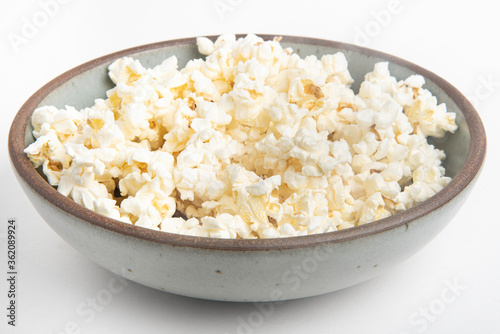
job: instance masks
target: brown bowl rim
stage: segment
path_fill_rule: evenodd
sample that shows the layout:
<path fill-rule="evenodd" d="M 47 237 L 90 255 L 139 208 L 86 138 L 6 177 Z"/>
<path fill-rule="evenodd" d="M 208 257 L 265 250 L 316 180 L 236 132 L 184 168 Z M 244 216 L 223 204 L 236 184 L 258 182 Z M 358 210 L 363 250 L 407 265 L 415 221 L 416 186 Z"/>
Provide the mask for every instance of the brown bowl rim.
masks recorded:
<path fill-rule="evenodd" d="M 449 83 L 434 73 L 410 62 L 389 54 L 364 47 L 342 42 L 297 36 L 258 34 L 267 41 L 277 36 L 282 36 L 282 42 L 286 42 L 325 46 L 359 53 L 384 59 L 389 62 L 403 66 L 433 82 L 442 89 L 457 105 L 462 111 L 470 132 L 471 139 L 468 153 L 465 163 L 447 187 L 431 198 L 401 213 L 374 222 L 344 230 L 312 235 L 271 239 L 222 239 L 182 235 L 153 230 L 121 222 L 98 214 L 81 206 L 59 193 L 40 176 L 24 152 L 25 129 L 32 113 L 42 99 L 59 86 L 74 77 L 96 66 L 107 63 L 124 56 L 171 46 L 190 44 L 196 43 L 196 37 L 169 40 L 130 48 L 109 54 L 95 59 L 78 66 L 58 76 L 46 84 L 31 96 L 22 106 L 14 118 L 9 133 L 8 149 L 13 167 L 19 175 L 37 194 L 56 207 L 65 212 L 91 224 L 125 236 L 167 245 L 217 250 L 255 251 L 278 250 L 319 246 L 328 243 L 340 243 L 387 231 L 412 222 L 443 206 L 459 194 L 475 177 L 481 169 L 486 153 L 486 135 L 480 116 L 472 105 L 461 92 Z M 206 36 L 214 40 L 218 36 Z"/>

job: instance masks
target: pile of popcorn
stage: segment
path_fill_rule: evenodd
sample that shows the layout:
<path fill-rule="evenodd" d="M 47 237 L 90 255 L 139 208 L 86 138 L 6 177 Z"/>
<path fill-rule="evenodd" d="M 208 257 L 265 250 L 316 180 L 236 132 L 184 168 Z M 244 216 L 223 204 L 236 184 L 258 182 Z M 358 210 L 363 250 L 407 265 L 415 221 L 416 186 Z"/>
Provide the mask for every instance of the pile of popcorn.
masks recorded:
<path fill-rule="evenodd" d="M 413 75 L 402 82 L 390 75 L 387 62 L 377 63 L 362 83 L 358 95 L 350 87 L 352 81 L 345 56 L 341 53 L 301 58 L 290 49 L 281 47 L 278 37 L 270 42 L 251 34 L 238 40 L 231 34 L 220 36 L 215 42 L 203 37 L 197 39 L 198 50 L 207 58 L 191 60 L 179 71 L 175 55 L 153 68 L 144 68 L 139 61 L 128 57 L 118 59 L 109 66 L 109 75 L 116 86 L 107 92 L 107 99 L 97 99 L 92 107 L 80 110 L 67 106 L 63 109 L 47 106 L 35 110 L 32 117 L 34 141 L 25 151 L 36 167 L 42 166 L 48 180 L 59 192 L 94 212 L 131 224 L 165 232 L 216 238 L 272 238 L 297 236 L 335 231 L 361 225 L 401 212 L 433 196 L 450 182 L 441 164 L 446 155 L 427 142 L 426 137 L 441 137 L 456 130 L 455 116 L 425 88 L 423 76 Z"/>

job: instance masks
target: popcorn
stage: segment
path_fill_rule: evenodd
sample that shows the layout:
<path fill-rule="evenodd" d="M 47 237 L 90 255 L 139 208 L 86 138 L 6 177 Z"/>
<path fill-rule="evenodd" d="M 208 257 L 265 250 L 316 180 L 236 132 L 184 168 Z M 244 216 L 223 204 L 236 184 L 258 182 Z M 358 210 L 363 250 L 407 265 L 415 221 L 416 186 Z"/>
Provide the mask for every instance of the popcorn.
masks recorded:
<path fill-rule="evenodd" d="M 328 215 L 328 202 L 324 192 L 303 188 L 286 199 L 283 204 L 283 218 L 278 223 L 283 230 L 284 228 L 289 237 L 293 234 L 298 235 L 327 232 L 336 230 L 335 226 Z"/>
<path fill-rule="evenodd" d="M 190 60 L 183 69 L 178 69 L 177 57 L 171 56 L 153 68 L 146 68 L 137 60 L 127 57 L 116 60 L 109 67 L 109 76 L 116 86 L 106 92 L 107 99 L 96 99 L 93 106 L 79 111 L 67 105 L 63 110 L 52 106 L 37 108 L 32 117 L 34 142 L 24 150 L 36 168 L 41 166 L 48 180 L 59 192 L 95 212 L 126 223 L 164 232 L 214 238 L 245 239 L 290 237 L 341 230 L 378 220 L 412 207 L 436 194 L 450 182 L 441 164 L 446 155 L 427 142 L 428 135 L 439 138 L 456 130 L 455 116 L 424 87 L 425 79 L 418 74 L 399 81 L 391 75 L 388 62 L 378 62 L 360 85 L 359 94 L 349 87 L 353 82 L 346 57 L 341 53 L 301 58 L 289 48 L 283 48 L 277 39 L 268 42 L 253 34 L 237 39 L 233 34 L 219 36 L 215 41 L 202 37 L 197 38 L 198 51 L 206 58 Z"/>
<path fill-rule="evenodd" d="M 116 201 L 109 198 L 98 198 L 94 200 L 94 208 L 95 212 L 117 220 L 122 220 L 122 218 L 118 208 L 116 205 Z M 123 219 L 124 222 L 131 223 L 129 219 Z"/>
<path fill-rule="evenodd" d="M 204 55 L 211 55 L 215 51 L 215 47 L 213 42 L 207 38 L 205 37 L 197 37 L 196 41 L 199 52 Z"/>
<path fill-rule="evenodd" d="M 266 229 L 272 229 L 273 225 L 270 220 L 271 219 L 278 221 L 282 219 L 282 208 L 277 195 L 272 193 L 281 183 L 281 177 L 276 176 L 263 180 L 256 174 L 247 170 L 241 166 L 232 164 L 227 170 L 230 182 L 232 186 L 232 197 L 239 215 L 250 227 L 254 231 L 261 237 Z"/>
<path fill-rule="evenodd" d="M 54 130 L 46 130 L 47 127 L 45 123 L 42 127 L 43 129 L 43 135 L 40 135 L 37 140 L 24 150 L 36 168 L 42 165 L 44 174 L 46 175 L 49 183 L 54 186 L 58 185 L 61 177 L 62 170 L 69 167 L 71 162 L 71 157 L 67 155 L 63 145 L 60 141 Z"/>

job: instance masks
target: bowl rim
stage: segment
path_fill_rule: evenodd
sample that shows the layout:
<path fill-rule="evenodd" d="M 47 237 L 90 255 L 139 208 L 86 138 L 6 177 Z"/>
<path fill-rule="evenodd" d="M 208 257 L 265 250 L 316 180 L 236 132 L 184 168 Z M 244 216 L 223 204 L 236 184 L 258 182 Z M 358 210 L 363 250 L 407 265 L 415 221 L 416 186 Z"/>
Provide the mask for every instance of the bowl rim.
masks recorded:
<path fill-rule="evenodd" d="M 410 223 L 441 207 L 450 201 L 469 185 L 479 172 L 485 159 L 486 149 L 486 137 L 485 130 L 479 115 L 473 106 L 460 91 L 436 74 L 408 61 L 386 53 L 347 43 L 322 39 L 284 35 L 258 34 L 267 41 L 277 36 L 282 37 L 282 42 L 298 43 L 330 47 L 376 57 L 407 68 L 412 71 L 422 75 L 442 89 L 457 105 L 462 112 L 470 132 L 470 139 L 469 151 L 463 166 L 448 186 L 429 199 L 409 209 L 395 215 L 363 225 L 343 230 L 312 235 L 270 239 L 224 239 L 184 235 L 158 231 L 129 224 L 103 216 L 81 206 L 69 198 L 61 194 L 40 176 L 29 159 L 23 151 L 25 147 L 25 132 L 33 111 L 46 96 L 59 86 L 76 76 L 101 64 L 110 63 L 117 58 L 162 48 L 196 43 L 196 37 L 176 39 L 138 46 L 111 53 L 79 65 L 56 77 L 33 94 L 22 106 L 12 122 L 8 138 L 8 149 L 13 168 L 17 171 L 18 175 L 36 194 L 63 211 L 93 225 L 125 236 L 167 245 L 216 250 L 256 251 L 278 250 L 321 246 L 322 244 L 344 242 L 384 232 Z M 214 40 L 219 36 L 205 36 Z M 240 34 L 236 37 L 244 36 L 247 34 Z"/>

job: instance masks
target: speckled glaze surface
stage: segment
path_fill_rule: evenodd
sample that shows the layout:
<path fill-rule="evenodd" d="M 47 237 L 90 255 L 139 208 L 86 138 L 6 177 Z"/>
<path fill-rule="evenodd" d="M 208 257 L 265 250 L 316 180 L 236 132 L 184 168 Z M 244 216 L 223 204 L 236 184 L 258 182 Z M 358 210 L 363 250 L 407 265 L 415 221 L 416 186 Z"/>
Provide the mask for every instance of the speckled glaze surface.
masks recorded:
<path fill-rule="evenodd" d="M 459 131 L 433 143 L 448 154 L 444 165 L 452 182 L 438 194 L 419 205 L 400 214 L 352 229 L 310 236 L 261 240 L 225 240 L 177 235 L 134 226 L 101 216 L 80 206 L 57 192 L 34 168 L 22 150 L 34 140 L 31 134 L 30 116 L 38 106 L 51 105 L 62 107 L 67 104 L 79 108 L 92 105 L 95 98 L 103 97 L 106 90 L 113 86 L 107 75 L 107 66 L 115 59 L 128 55 L 138 58 L 146 66 L 154 66 L 168 56 L 177 55 L 181 67 L 190 59 L 202 57 L 197 51 L 194 38 L 167 41 L 138 47 L 118 52 L 90 61 L 63 74 L 41 88 L 23 105 L 13 121 L 9 135 L 9 151 L 12 164 L 20 184 L 36 209 L 44 219 L 66 242 L 101 266 L 136 282 L 171 293 L 207 299 L 235 301 L 269 301 L 300 298 L 322 294 L 357 284 L 380 274 L 414 254 L 437 235 L 451 220 L 466 199 L 479 174 L 486 152 L 486 138 L 484 128 L 476 111 L 461 93 L 440 77 L 416 65 L 384 53 L 344 43 L 299 37 L 283 36 L 282 45 L 291 47 L 301 56 L 312 54 L 320 55 L 341 51 L 345 53 L 351 74 L 355 80 L 353 87 L 356 92 L 365 73 L 369 72 L 377 61 L 388 61 L 391 74 L 400 80 L 416 72 L 426 78 L 426 87 L 436 95 L 439 101 L 447 104 L 448 110 L 456 112 Z M 275 35 L 263 35 L 264 39 L 271 39 Z"/>

